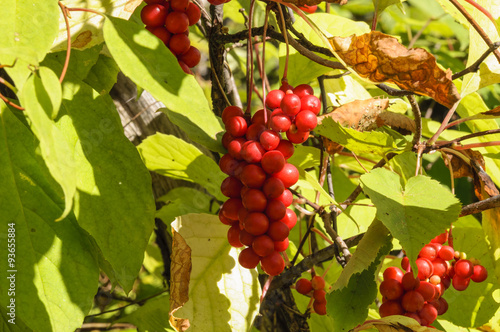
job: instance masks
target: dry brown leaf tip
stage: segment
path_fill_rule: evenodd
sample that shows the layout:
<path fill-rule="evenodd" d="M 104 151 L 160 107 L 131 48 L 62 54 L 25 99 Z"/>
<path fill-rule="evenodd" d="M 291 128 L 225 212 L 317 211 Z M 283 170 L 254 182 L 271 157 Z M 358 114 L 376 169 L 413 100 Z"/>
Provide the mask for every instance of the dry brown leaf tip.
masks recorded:
<path fill-rule="evenodd" d="M 402 89 L 409 90 L 422 95 L 428 96 L 440 103 L 450 108 L 459 98 L 458 90 L 451 80 L 452 74 L 450 70 L 443 71 L 439 68 L 433 55 L 423 49 L 408 49 L 398 42 L 396 38 L 377 31 L 372 32 L 358 36 L 353 35 L 349 37 L 334 37 L 329 39 L 337 55 L 348 66 L 352 68 L 362 77 L 378 83 L 385 82 L 393 83 Z"/>
<path fill-rule="evenodd" d="M 190 324 L 188 319 L 180 318 L 174 316 L 174 313 L 181 308 L 189 299 L 189 289 L 190 275 L 192 267 L 191 260 L 191 249 L 181 235 L 173 229 L 173 238 L 170 273 L 171 271 L 170 290 L 170 302 L 169 321 L 172 327 L 177 331 L 184 331 L 189 328 Z"/>

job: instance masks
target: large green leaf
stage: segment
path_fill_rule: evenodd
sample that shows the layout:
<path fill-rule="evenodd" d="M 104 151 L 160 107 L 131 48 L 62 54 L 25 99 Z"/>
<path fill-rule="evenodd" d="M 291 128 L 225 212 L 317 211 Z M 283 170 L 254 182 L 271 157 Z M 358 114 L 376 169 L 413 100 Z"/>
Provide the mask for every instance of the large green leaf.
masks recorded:
<path fill-rule="evenodd" d="M 169 325 L 168 315 L 170 307 L 168 294 L 164 294 L 147 301 L 146 303 L 130 314 L 119 319 L 118 322 L 130 323 L 136 326 L 138 332 L 158 332 L 165 331 L 172 332 L 176 331 Z"/>
<path fill-rule="evenodd" d="M 377 208 L 377 218 L 384 223 L 394 237 L 399 240 L 411 263 L 413 270 L 417 270 L 415 262 L 418 256 L 420 249 L 434 237 L 441 233 L 449 227 L 451 223 L 457 220 L 461 209 L 459 201 L 448 189 L 429 177 L 421 175 L 410 178 L 403 188 L 401 178 L 396 174 L 381 167 L 361 176 L 360 180 L 363 190 L 370 198 Z"/>
<path fill-rule="evenodd" d="M 151 186 L 151 177 L 141 160 L 138 151 L 125 136 L 115 107 L 109 95 L 101 95 L 79 79 L 73 70 L 69 70 L 63 85 L 63 100 L 57 123 L 58 128 L 66 134 L 64 138 L 75 151 L 65 158 L 74 158 L 74 172 L 77 190 L 75 196 L 74 211 L 79 224 L 93 237 L 103 256 L 114 270 L 110 277 L 114 276 L 126 291 L 130 290 L 142 264 L 144 251 L 153 228 L 155 207 Z M 61 64 L 48 55 L 45 63 L 54 68 L 60 68 Z"/>
<path fill-rule="evenodd" d="M 156 172 L 162 175 L 170 177 L 200 184 L 207 189 L 209 193 L 222 200 L 227 200 L 220 192 L 220 186 L 223 180 L 227 177 L 219 168 L 213 159 L 205 155 L 196 147 L 172 135 L 167 135 L 158 133 L 145 139 L 138 147 L 138 149 L 148 169 Z"/>
<path fill-rule="evenodd" d="M 379 232 L 381 226 L 375 226 L 378 230 L 374 232 L 381 234 L 381 239 L 376 239 L 372 237 L 366 242 L 368 246 L 370 242 L 376 244 L 371 253 L 372 260 L 358 272 L 350 274 L 359 269 L 351 270 L 345 270 L 341 273 L 350 276 L 341 287 L 336 289 L 327 296 L 327 313 L 334 318 L 334 331 L 348 331 L 364 321 L 368 314 L 368 306 L 375 300 L 377 293 L 376 273 L 379 265 L 391 248 L 390 238 L 385 231 Z M 364 245 L 361 255 L 365 254 L 368 247 Z M 355 261 L 351 262 L 354 256 L 348 264 L 357 265 L 360 263 Z"/>
<path fill-rule="evenodd" d="M 6 68 L 8 73 L 14 81 L 18 89 L 21 89 L 30 72 L 29 65 L 36 66 L 42 61 L 52 44 L 57 35 L 59 16 L 60 12 L 56 1 L 20 0 L 0 0 L 0 7 L 2 10 L 2 18 L 0 21 L 0 64 L 5 65 L 12 65 L 17 58 L 16 65 L 12 68 Z"/>
<path fill-rule="evenodd" d="M 325 118 L 320 125 L 316 127 L 315 131 L 321 135 L 326 137 L 333 141 L 358 154 L 367 153 L 372 153 L 383 156 L 387 153 L 399 149 L 392 137 L 386 133 L 377 131 L 369 132 L 360 132 L 350 128 L 345 128 L 330 118 Z"/>
<path fill-rule="evenodd" d="M 190 138 L 214 151 L 224 152 L 224 148 L 217 140 L 217 135 L 223 131 L 222 122 L 211 111 L 201 88 L 193 76 L 185 74 L 179 66 L 175 57 L 160 40 L 139 25 L 132 22 L 110 17 L 104 24 L 104 36 L 110 52 L 124 74 L 131 78 L 137 85 L 147 90 L 157 99 L 165 104 L 167 109 L 162 109 L 169 117 L 171 121 L 184 130 Z"/>
<path fill-rule="evenodd" d="M 20 94 L 21 103 L 31 122 L 31 127 L 40 142 L 41 153 L 53 177 L 61 186 L 64 192 L 66 205 L 63 213 L 59 218 L 61 219 L 68 215 L 71 209 L 76 189 L 76 163 L 74 159 L 74 146 L 70 144 L 66 139 L 64 131 L 59 128 L 54 120 L 58 113 L 61 102 L 61 87 L 57 77 L 53 71 L 46 67 L 40 67 L 39 71 L 34 75 L 29 78 Z"/>
<path fill-rule="evenodd" d="M 238 255 L 240 250 L 230 246 L 227 241 L 227 232 L 229 227 L 221 223 L 217 216 L 204 214 L 190 214 L 180 217 L 172 223 L 173 229 L 181 235 L 191 250 L 190 260 L 192 264 L 189 283 L 189 300 L 175 313 L 175 317 L 188 318 L 193 331 L 245 331 L 249 329 L 258 312 L 261 289 L 257 277 L 256 269 L 249 270 L 240 266 L 238 262 Z"/>
<path fill-rule="evenodd" d="M 5 263 L 0 271 L 0 305 L 5 309 L 10 298 L 15 298 L 16 323 L 24 331 L 23 327 L 26 323 L 32 331 L 72 331 L 81 326 L 85 316 L 91 308 L 93 297 L 97 288 L 99 271 L 97 264 L 97 254 L 87 233 L 79 227 L 72 213 L 62 223 L 53 221 L 62 214 L 64 207 L 64 196 L 59 185 L 53 178 L 37 150 L 40 143 L 26 125 L 6 107 L 4 103 L 0 101 L 0 200 L 2 204 L 0 211 L 2 247 L 0 245 L 0 255 L 7 261 L 7 240 L 8 224 L 13 224 L 15 244 L 15 260 L 8 269 Z M 6 277 L 15 274 L 14 294 L 7 296 L 8 289 L 13 287 Z M 2 318 L 5 313 L 2 308 Z"/>
<path fill-rule="evenodd" d="M 449 309 L 442 317 L 457 325 L 467 327 L 475 327 L 480 326 L 488 322 L 498 309 L 500 305 L 494 294 L 500 292 L 500 286 L 494 274 L 494 263 L 488 249 L 488 245 L 485 240 L 482 228 L 478 221 L 473 216 L 467 216 L 454 223 L 453 232 L 453 241 L 455 249 L 466 253 L 468 258 L 476 258 L 490 272 L 488 277 L 483 283 L 476 283 L 471 281 L 467 289 L 461 292 L 457 291 L 451 287 L 444 293 L 444 297 L 449 305 Z"/>
<path fill-rule="evenodd" d="M 191 213 L 204 213 L 217 212 L 218 208 L 218 205 L 212 203 L 212 198 L 206 194 L 194 188 L 182 187 L 178 187 L 171 190 L 165 195 L 159 198 L 158 200 L 166 204 L 156 213 L 156 217 L 160 218 L 164 223 L 169 224 L 177 217 Z M 214 211 L 211 211 L 211 207 Z"/>

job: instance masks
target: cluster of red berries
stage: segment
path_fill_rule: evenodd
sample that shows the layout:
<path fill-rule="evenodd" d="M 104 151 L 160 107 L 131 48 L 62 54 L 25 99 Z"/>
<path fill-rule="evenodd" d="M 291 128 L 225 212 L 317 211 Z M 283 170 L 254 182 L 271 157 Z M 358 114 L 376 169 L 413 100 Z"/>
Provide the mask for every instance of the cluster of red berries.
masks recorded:
<path fill-rule="evenodd" d="M 392 315 L 403 315 L 413 318 L 423 326 L 428 326 L 433 323 L 437 316 L 445 313 L 448 308 L 448 304 L 442 296 L 445 290 L 451 285 L 458 291 L 462 291 L 467 288 L 471 279 L 476 282 L 483 282 L 487 277 L 487 272 L 484 267 L 465 259 L 465 254 L 455 251 L 452 246 L 444 244 L 448 241 L 448 232 L 444 232 L 422 248 L 416 261 L 418 269 L 418 274 L 416 278 L 411 270 L 409 259 L 405 256 L 400 264 L 405 272 L 396 267 L 388 267 L 383 274 L 384 280 L 380 286 L 380 292 L 383 297 L 383 302 L 379 309 L 381 317 Z"/>
<path fill-rule="evenodd" d="M 317 116 L 321 109 L 321 103 L 319 99 L 314 96 L 312 87 L 306 84 L 301 84 L 294 88 L 285 83 L 279 90 L 274 90 L 270 91 L 266 98 L 265 106 L 272 110 L 270 114 L 269 127 L 278 132 L 286 132 L 286 136 L 292 143 L 299 144 L 304 142 L 308 139 L 310 131 L 316 127 L 317 123 Z"/>
<path fill-rule="evenodd" d="M 310 280 L 303 278 L 297 280 L 295 287 L 298 293 L 308 296 L 312 296 L 313 300 L 312 307 L 313 305 L 314 312 L 320 315 L 326 315 L 326 299 L 325 282 L 322 276 L 315 276 Z"/>
<path fill-rule="evenodd" d="M 298 181 L 299 173 L 296 167 L 286 161 L 294 153 L 294 146 L 290 141 L 282 139 L 278 132 L 266 128 L 264 118 L 264 110 L 257 111 L 251 119 L 244 114 L 240 107 L 230 106 L 222 112 L 222 119 L 225 125 L 226 131 L 222 141 L 228 152 L 219 160 L 220 169 L 229 176 L 222 182 L 221 191 L 228 199 L 223 205 L 219 213 L 219 218 L 223 223 L 231 226 L 228 232 L 228 242 L 235 247 L 248 246 L 239 254 L 239 262 L 241 266 L 251 269 L 256 267 L 260 263 L 263 270 L 270 275 L 278 275 L 284 270 L 285 263 L 280 253 L 286 250 L 289 244 L 288 237 L 290 231 L 296 224 L 297 218 L 294 212 L 288 208 L 292 203 L 293 199 L 292 194 L 288 189 Z"/>
<path fill-rule="evenodd" d="M 147 29 L 161 40 L 177 58 L 180 66 L 187 73 L 191 73 L 190 69 L 199 63 L 201 56 L 200 50 L 190 44 L 188 27 L 197 23 L 201 16 L 200 8 L 188 0 L 143 0 L 148 4 L 141 10 L 141 21 L 145 24 Z"/>

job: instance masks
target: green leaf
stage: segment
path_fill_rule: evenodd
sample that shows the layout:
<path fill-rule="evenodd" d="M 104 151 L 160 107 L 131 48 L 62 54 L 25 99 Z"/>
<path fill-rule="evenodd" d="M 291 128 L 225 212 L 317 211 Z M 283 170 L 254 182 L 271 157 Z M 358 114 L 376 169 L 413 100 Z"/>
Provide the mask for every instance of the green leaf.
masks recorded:
<path fill-rule="evenodd" d="M 379 15 L 388 7 L 392 5 L 397 5 L 399 9 L 400 8 L 404 15 L 404 9 L 402 6 L 402 2 L 406 1 L 404 0 L 372 0 L 373 4 L 374 4 L 375 10 L 377 13 L 377 15 Z"/>
<path fill-rule="evenodd" d="M 167 109 L 163 109 L 171 121 L 185 131 L 192 140 L 204 145 L 213 151 L 224 152 L 224 148 L 217 139 L 217 135 L 223 132 L 222 122 L 211 111 L 201 88 L 194 77 L 183 72 L 174 56 L 159 39 L 137 24 L 119 19 L 109 17 L 104 24 L 104 36 L 110 52 L 122 71 L 138 85 L 149 91 L 153 96 L 164 104 Z"/>
<path fill-rule="evenodd" d="M 37 0 L 0 0 L 0 8 L 2 8 L 2 18 L 0 24 L 0 64 L 12 65 L 17 58 L 15 66 L 11 68 L 6 68 L 7 73 L 14 81 L 18 89 L 21 89 L 23 85 L 30 73 L 29 65 L 36 66 L 41 62 L 49 50 L 58 32 L 58 23 L 60 12 L 57 2 L 53 1 L 42 2 Z"/>
<path fill-rule="evenodd" d="M 342 36 L 346 37 L 352 34 L 362 34 L 370 31 L 369 26 L 363 22 L 356 22 L 335 14 L 319 13 L 307 15 L 323 32 L 330 36 Z M 287 78 L 289 83 L 294 86 L 304 83 L 308 83 L 314 80 L 321 75 L 332 71 L 332 68 L 325 67 L 314 62 L 303 56 L 292 48 L 290 48 L 290 53 L 288 67 L 295 69 L 288 71 Z M 323 41 L 309 25 L 301 19 L 297 19 L 293 27 L 303 34 L 312 44 L 328 47 Z M 280 70 L 279 76 L 282 78 L 286 51 L 285 43 L 282 43 L 279 50 L 280 62 L 279 66 Z M 325 55 L 320 56 L 327 58 Z"/>
<path fill-rule="evenodd" d="M 403 153 L 396 156 L 389 161 L 389 163 L 394 171 L 400 175 L 402 179 L 404 184 L 406 184 L 410 178 L 415 177 L 415 171 L 417 168 L 417 158 L 415 153 L 411 151 L 408 151 Z"/>
<path fill-rule="evenodd" d="M 100 54 L 98 59 L 86 77 L 83 81 L 91 86 L 95 90 L 101 94 L 108 94 L 114 85 L 117 81 L 117 77 L 120 70 L 118 66 L 114 60 L 110 57 Z"/>
<path fill-rule="evenodd" d="M 217 212 L 218 208 L 217 204 L 212 204 L 212 199 L 211 197 L 196 189 L 185 187 L 179 187 L 172 189 L 165 195 L 158 199 L 166 204 L 156 213 L 156 217 L 160 218 L 164 223 L 169 224 L 177 217 L 190 213 L 204 213 Z M 214 209 L 217 211 L 210 211 Z M 211 210 L 212 205 L 214 206 Z"/>
<path fill-rule="evenodd" d="M 126 291 L 130 290 L 141 267 L 144 252 L 153 229 L 155 208 L 151 185 L 151 177 L 135 147 L 124 135 L 120 120 L 113 102 L 109 95 L 101 95 L 74 75 L 74 71 L 68 71 L 63 86 L 63 101 L 57 124 L 61 131 L 65 133 L 64 139 L 76 150 L 65 158 L 73 158 L 75 165 L 74 176 L 76 177 L 77 189 L 75 196 L 74 211 L 78 222 L 94 239 L 103 257 L 114 271 L 107 270 Z M 60 64 L 48 58 L 46 63 L 54 68 L 59 68 Z"/>
<path fill-rule="evenodd" d="M 318 166 L 320 165 L 320 151 L 318 148 L 310 146 L 305 146 L 300 144 L 295 146 L 294 154 L 288 159 L 288 162 L 296 166 L 296 167 L 307 168 Z"/>
<path fill-rule="evenodd" d="M 5 258 L 5 263 L 0 271 L 0 305 L 5 309 L 10 298 L 15 298 L 16 323 L 21 327 L 28 325 L 30 331 L 72 331 L 81 326 L 85 316 L 91 308 L 93 298 L 98 285 L 99 270 L 97 264 L 97 254 L 87 233 L 79 227 L 72 213 L 62 222 L 57 223 L 53 221 L 62 214 L 64 207 L 64 196 L 60 187 L 53 178 L 37 150 L 39 143 L 37 139 L 25 124 L 6 107 L 4 103 L 0 101 L 0 192 L 2 229 L 0 233 L 4 245 L 0 246 L 0 255 Z M 7 247 L 8 229 L 11 222 L 15 231 L 15 242 L 8 241 L 15 246 L 15 260 L 12 266 L 7 267 Z M 11 285 L 7 277 L 15 273 L 15 285 L 12 296 L 7 296 Z"/>
<path fill-rule="evenodd" d="M 192 269 L 190 274 L 189 289 L 189 299 L 182 308 L 175 312 L 175 316 L 189 319 L 193 331 L 205 331 L 208 326 L 210 331 L 248 331 L 258 311 L 261 289 L 257 277 L 256 269 L 249 270 L 240 266 L 238 262 L 238 255 L 241 250 L 231 247 L 227 241 L 228 226 L 221 224 L 217 216 L 204 214 L 190 214 L 180 217 L 172 223 L 172 228 L 181 235 L 191 250 Z"/>
<path fill-rule="evenodd" d="M 380 225 L 376 225 L 373 230 L 374 234 L 363 245 L 361 255 L 368 253 L 372 260 L 366 260 L 367 265 L 362 264 L 353 256 L 342 273 L 340 278 L 344 279 L 342 275 L 348 275 L 347 279 L 339 284 L 339 288 L 335 287 L 334 291 L 327 295 L 327 313 L 334 318 L 334 331 L 348 331 L 364 321 L 368 314 L 368 306 L 375 300 L 377 293 L 376 273 L 379 265 L 392 246 L 390 238 Z M 346 270 L 348 265 L 357 266 L 356 268 Z M 369 243 L 375 244 L 375 248 L 369 249 Z M 380 239 L 373 238 L 376 233 L 380 235 Z M 364 270 L 360 267 L 364 265 Z M 360 270 L 361 272 L 352 273 Z M 356 260 L 351 263 L 352 259 Z M 362 241 L 366 240 L 363 237 Z"/>
<path fill-rule="evenodd" d="M 158 133 L 145 139 L 138 147 L 138 149 L 148 169 L 162 175 L 176 179 L 197 183 L 204 187 L 213 195 L 221 200 L 227 200 L 220 192 L 220 186 L 223 180 L 227 177 L 219 168 L 213 159 L 205 155 L 196 147 L 172 135 L 167 135 Z"/>
<path fill-rule="evenodd" d="M 452 222 L 457 221 L 461 208 L 459 201 L 448 189 L 429 177 L 421 175 L 410 178 L 404 187 L 401 185 L 402 179 L 396 174 L 381 167 L 361 176 L 360 180 L 363 190 L 370 198 L 377 208 L 377 218 L 384 223 L 394 237 L 399 240 L 411 263 L 413 271 L 417 270 L 415 262 L 421 248 L 433 238 L 448 228 Z"/>
<path fill-rule="evenodd" d="M 328 79 L 324 81 L 325 91 L 327 94 L 327 106 L 333 106 L 338 107 L 340 106 L 356 100 L 364 100 L 372 98 L 372 97 L 362 84 L 351 75 L 345 75 L 338 79 Z M 339 70 L 335 70 L 330 74 L 335 75 L 343 72 Z"/>
<path fill-rule="evenodd" d="M 67 142 L 63 131 L 56 124 L 54 120 L 58 113 L 61 102 L 61 87 L 57 77 L 53 71 L 46 67 L 41 67 L 37 73 L 29 78 L 20 94 L 20 100 L 23 107 L 31 122 L 32 129 L 39 140 L 42 155 L 53 177 L 61 186 L 64 192 L 65 198 L 65 208 L 62 214 L 58 219 L 62 219 L 68 215 L 71 209 L 76 189 L 76 165 L 73 157 L 74 153 L 74 147 Z"/>
<path fill-rule="evenodd" d="M 494 292 L 499 293 L 500 286 L 493 272 L 495 266 L 491 256 L 480 223 L 472 216 L 468 216 L 459 219 L 454 225 L 453 230 L 453 243 L 455 249 L 466 253 L 468 258 L 476 258 L 490 272 L 488 277 L 484 282 L 480 283 L 471 282 L 466 290 L 461 292 L 457 291 L 452 287 L 447 290 L 443 296 L 449 304 L 449 310 L 441 317 L 457 325 L 467 327 L 475 327 L 480 326 L 488 322 L 498 309 L 500 305 L 495 299 Z"/>
<path fill-rule="evenodd" d="M 316 127 L 315 131 L 320 134 L 341 145 L 357 154 L 372 153 L 382 156 L 389 152 L 397 150 L 398 147 L 391 136 L 385 133 L 376 131 L 368 132 L 360 132 L 353 129 L 343 127 L 332 119 L 330 118 L 325 118 L 320 125 Z"/>
<path fill-rule="evenodd" d="M 335 200 L 331 197 L 319 183 L 316 177 L 315 177 L 307 172 L 302 168 L 297 167 L 297 168 L 299 172 L 300 180 L 305 180 L 305 183 L 301 181 L 301 185 L 307 184 L 310 188 L 315 190 L 319 192 L 323 198 L 331 203 L 336 204 Z"/>
<path fill-rule="evenodd" d="M 148 300 L 147 299 L 146 303 L 130 314 L 121 318 L 116 322 L 130 323 L 136 326 L 138 332 L 156 332 L 165 331 L 172 332 L 176 331 L 169 325 L 168 317 L 170 306 L 168 294 L 163 294 L 159 296 Z"/>

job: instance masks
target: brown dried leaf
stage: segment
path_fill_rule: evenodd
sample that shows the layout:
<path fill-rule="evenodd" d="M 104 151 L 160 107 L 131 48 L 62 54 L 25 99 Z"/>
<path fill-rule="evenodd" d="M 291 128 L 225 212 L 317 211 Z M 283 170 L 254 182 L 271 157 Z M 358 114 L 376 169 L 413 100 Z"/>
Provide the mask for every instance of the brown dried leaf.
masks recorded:
<path fill-rule="evenodd" d="M 361 100 L 357 100 L 343 105 L 339 107 L 332 112 L 318 117 L 318 124 L 321 124 L 323 119 L 329 117 L 343 126 L 352 128 L 361 131 L 372 130 L 377 127 L 376 120 L 380 113 L 389 107 L 389 99 L 379 99 L 371 98 L 373 99 Z"/>
<path fill-rule="evenodd" d="M 489 116 L 493 116 L 496 117 L 500 116 L 500 106 L 499 106 L 495 107 L 495 108 L 491 110 L 486 112 L 482 112 L 481 114 Z"/>
<path fill-rule="evenodd" d="M 403 134 L 415 133 L 416 129 L 415 121 L 407 116 L 403 114 L 387 111 L 379 114 L 376 120 L 378 127 L 385 125 L 389 126 L 393 129 Z"/>
<path fill-rule="evenodd" d="M 449 108 L 459 99 L 459 94 L 451 79 L 452 74 L 449 69 L 445 72 L 439 68 L 433 55 L 423 49 L 408 49 L 398 42 L 396 38 L 376 31 L 358 36 L 353 35 L 345 38 L 339 37 L 329 38 L 336 54 L 346 65 L 352 68 L 362 77 L 378 83 L 383 82 L 395 83 L 399 87 L 423 95 L 430 97 Z"/>
<path fill-rule="evenodd" d="M 349 1 L 347 0 L 285 0 L 282 2 L 293 4 L 300 7 L 306 5 L 310 6 L 317 5 L 323 2 L 339 4 L 339 5 L 343 5 L 347 3 Z"/>
<path fill-rule="evenodd" d="M 342 151 L 344 148 L 343 146 L 338 143 L 334 142 L 329 139 L 325 137 L 321 137 L 323 138 L 323 146 L 324 146 L 327 153 L 331 155 L 333 155 L 337 153 Z"/>
<path fill-rule="evenodd" d="M 351 332 L 357 332 L 374 328 L 381 332 L 434 332 L 439 330 L 432 328 L 422 326 L 415 320 L 411 318 L 403 316 L 397 315 L 388 316 L 378 320 L 370 320 L 350 331 Z"/>
<path fill-rule="evenodd" d="M 483 190 L 490 196 L 498 195 L 499 193 L 494 183 L 490 177 L 485 171 L 485 162 L 481 152 L 469 149 L 464 150 L 459 150 L 459 152 L 469 158 L 470 164 L 456 155 L 451 153 L 446 153 L 447 158 L 444 158 L 445 164 L 448 166 L 450 162 L 454 178 L 469 177 L 474 179 L 475 195 L 481 200 L 485 199 L 483 194 Z"/>
<path fill-rule="evenodd" d="M 192 266 L 191 261 L 191 249 L 187 244 L 183 237 L 172 228 L 173 238 L 171 262 L 170 299 L 170 304 L 169 321 L 172 327 L 177 331 L 184 331 L 188 329 L 190 325 L 189 320 L 180 318 L 174 316 L 174 313 L 182 307 L 189 299 L 188 293 L 189 289 L 190 275 Z"/>

